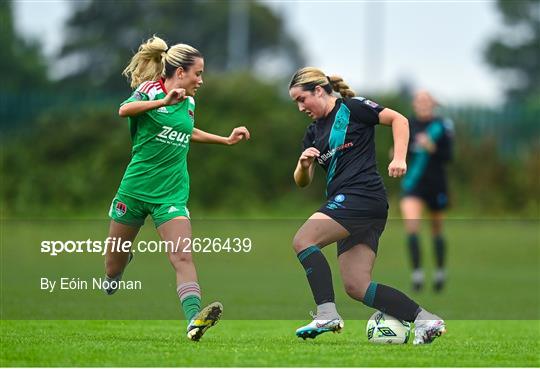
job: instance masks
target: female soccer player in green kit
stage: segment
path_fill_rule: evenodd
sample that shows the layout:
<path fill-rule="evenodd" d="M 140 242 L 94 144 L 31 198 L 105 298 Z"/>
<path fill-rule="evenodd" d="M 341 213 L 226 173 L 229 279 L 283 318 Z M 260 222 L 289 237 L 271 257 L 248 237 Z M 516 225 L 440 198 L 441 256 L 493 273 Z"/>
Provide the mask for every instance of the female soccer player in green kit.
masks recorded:
<path fill-rule="evenodd" d="M 204 59 L 199 51 L 189 45 L 179 44 L 169 47 L 164 40 L 154 36 L 140 46 L 123 73 L 131 82 L 131 87 L 135 89 L 132 95 L 120 105 L 119 116 L 128 118 L 133 145 L 131 159 L 111 206 L 109 214 L 111 218 L 109 237 L 133 242 L 146 217 L 151 214 L 161 240 L 176 244 L 178 240 L 190 239 L 192 234 L 189 213 L 186 206 L 189 195 L 189 177 L 186 158 L 191 142 L 233 145 L 244 139 L 250 139 L 249 131 L 244 127 L 234 128 L 229 137 L 223 137 L 211 134 L 194 127 L 194 115 L 195 103 L 193 97 L 203 82 Z M 195 266 L 190 252 L 183 252 L 184 244 L 177 250 L 168 250 L 168 257 L 176 273 L 177 292 L 188 323 L 187 338 L 197 342 L 206 331 L 218 321 L 224 308 L 218 301 L 201 310 L 201 294 Z M 108 250 L 106 256 L 106 276 L 109 282 L 120 280 L 133 254 Z M 110 295 L 117 291 L 110 287 L 105 292 Z"/>

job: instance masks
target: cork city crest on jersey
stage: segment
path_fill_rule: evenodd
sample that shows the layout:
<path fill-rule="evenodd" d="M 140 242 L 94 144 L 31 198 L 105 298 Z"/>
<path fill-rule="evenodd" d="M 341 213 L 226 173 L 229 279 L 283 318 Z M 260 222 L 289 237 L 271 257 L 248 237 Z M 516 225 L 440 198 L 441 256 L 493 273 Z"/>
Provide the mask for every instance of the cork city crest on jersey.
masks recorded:
<path fill-rule="evenodd" d="M 120 217 L 124 215 L 126 213 L 127 209 L 127 205 L 124 203 L 120 201 L 119 200 L 116 204 L 115 208 L 115 212 L 118 217 Z"/>

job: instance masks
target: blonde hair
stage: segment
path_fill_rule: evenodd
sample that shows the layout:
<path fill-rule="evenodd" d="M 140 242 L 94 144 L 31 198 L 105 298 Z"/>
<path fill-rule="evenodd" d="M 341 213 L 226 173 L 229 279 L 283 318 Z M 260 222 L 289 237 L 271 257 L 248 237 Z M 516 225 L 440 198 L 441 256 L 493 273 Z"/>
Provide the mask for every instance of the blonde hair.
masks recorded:
<path fill-rule="evenodd" d="M 167 78 L 172 76 L 177 68 L 181 67 L 187 70 L 194 62 L 196 58 L 202 58 L 202 54 L 196 49 L 191 46 L 184 44 L 178 44 L 168 47 L 167 43 L 162 39 L 155 35 L 139 46 L 138 52 L 134 55 L 129 63 L 122 73 L 130 81 L 130 85 L 133 89 L 146 81 L 154 81 L 163 77 Z"/>
<path fill-rule="evenodd" d="M 316 86 L 321 86 L 328 94 L 332 94 L 332 90 L 339 93 L 343 98 L 355 96 L 355 92 L 345 83 L 342 77 L 335 75 L 327 76 L 320 69 L 312 67 L 306 67 L 297 71 L 292 78 L 288 88 L 290 89 L 294 87 L 302 87 L 303 90 L 309 91 L 313 91 Z"/>

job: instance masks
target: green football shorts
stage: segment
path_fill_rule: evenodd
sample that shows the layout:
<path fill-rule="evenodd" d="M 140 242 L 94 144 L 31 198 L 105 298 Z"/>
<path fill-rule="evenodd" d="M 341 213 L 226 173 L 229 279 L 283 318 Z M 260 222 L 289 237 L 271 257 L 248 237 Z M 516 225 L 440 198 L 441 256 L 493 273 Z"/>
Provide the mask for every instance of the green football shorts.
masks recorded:
<path fill-rule="evenodd" d="M 137 227 L 142 226 L 147 216 L 151 215 L 156 228 L 175 217 L 182 216 L 189 218 L 189 212 L 185 203 L 152 204 L 125 195 L 117 194 L 113 200 L 109 212 L 110 218 L 119 223 Z"/>

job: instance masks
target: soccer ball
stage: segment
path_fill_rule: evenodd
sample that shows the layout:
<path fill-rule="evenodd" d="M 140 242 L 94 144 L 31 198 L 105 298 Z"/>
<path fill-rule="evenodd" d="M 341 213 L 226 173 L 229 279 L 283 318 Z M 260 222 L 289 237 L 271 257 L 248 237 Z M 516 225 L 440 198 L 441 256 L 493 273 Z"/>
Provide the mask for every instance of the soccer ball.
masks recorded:
<path fill-rule="evenodd" d="M 367 337 L 369 342 L 379 344 L 404 344 L 409 341 L 411 327 L 409 322 L 399 320 L 394 317 L 379 311 L 376 311 L 370 318 L 367 324 L 366 331 Z"/>

